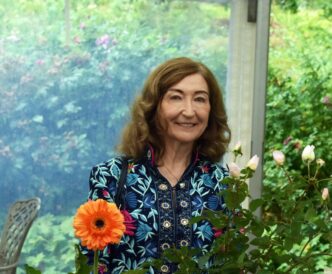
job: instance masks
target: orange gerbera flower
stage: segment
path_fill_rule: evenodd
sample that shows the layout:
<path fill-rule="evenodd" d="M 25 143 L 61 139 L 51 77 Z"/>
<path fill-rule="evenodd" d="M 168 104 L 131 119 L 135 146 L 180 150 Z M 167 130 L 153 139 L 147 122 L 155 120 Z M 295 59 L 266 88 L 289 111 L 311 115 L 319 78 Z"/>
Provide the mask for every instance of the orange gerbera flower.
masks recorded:
<path fill-rule="evenodd" d="M 119 243 L 126 229 L 124 222 L 124 218 L 120 211 L 114 203 L 110 203 L 101 199 L 94 201 L 90 200 L 79 207 L 75 216 L 73 225 L 74 227 L 76 237 L 80 238 L 81 244 L 91 250 L 102 250 L 109 244 L 115 244 Z"/>

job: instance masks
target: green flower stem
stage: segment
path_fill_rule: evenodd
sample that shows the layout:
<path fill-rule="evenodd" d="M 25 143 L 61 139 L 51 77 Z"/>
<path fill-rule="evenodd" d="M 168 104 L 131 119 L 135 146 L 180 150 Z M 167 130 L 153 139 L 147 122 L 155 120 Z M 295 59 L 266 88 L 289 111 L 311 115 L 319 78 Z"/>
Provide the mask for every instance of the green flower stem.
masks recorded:
<path fill-rule="evenodd" d="M 327 179 L 322 179 L 317 181 L 317 183 L 319 183 L 323 181 L 332 181 L 332 178 L 325 178 Z"/>
<path fill-rule="evenodd" d="M 98 258 L 99 260 L 98 252 L 99 254 L 98 250 L 95 250 L 94 255 L 93 271 L 94 274 L 98 274 Z"/>
<path fill-rule="evenodd" d="M 293 181 L 289 174 L 285 168 L 286 167 L 282 166 L 281 167 L 284 173 L 288 179 L 289 183 L 293 183 Z"/>
<path fill-rule="evenodd" d="M 320 166 L 317 166 L 315 174 L 313 178 L 314 179 L 316 179 L 316 177 L 318 174 L 318 172 L 320 168 Z"/>

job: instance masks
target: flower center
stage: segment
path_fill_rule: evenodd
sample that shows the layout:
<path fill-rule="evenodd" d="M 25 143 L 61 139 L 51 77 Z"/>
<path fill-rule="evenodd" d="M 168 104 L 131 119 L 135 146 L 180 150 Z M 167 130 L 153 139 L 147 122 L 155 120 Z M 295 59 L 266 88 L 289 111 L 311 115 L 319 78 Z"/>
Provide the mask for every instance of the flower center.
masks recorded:
<path fill-rule="evenodd" d="M 95 226 L 100 229 L 104 227 L 105 223 L 103 219 L 97 219 L 95 222 Z"/>

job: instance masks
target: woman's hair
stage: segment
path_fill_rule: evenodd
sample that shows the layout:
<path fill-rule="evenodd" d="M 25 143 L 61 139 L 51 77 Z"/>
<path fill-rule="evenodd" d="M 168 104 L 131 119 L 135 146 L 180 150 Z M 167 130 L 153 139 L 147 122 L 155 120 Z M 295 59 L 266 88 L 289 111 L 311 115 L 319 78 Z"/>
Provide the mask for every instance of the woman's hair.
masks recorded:
<path fill-rule="evenodd" d="M 144 85 L 141 93 L 136 99 L 132 107 L 131 120 L 124 129 L 121 142 L 118 147 L 119 152 L 129 157 L 136 159 L 141 158 L 146 152 L 148 145 L 152 146 L 157 160 L 162 157 L 165 149 L 163 139 L 164 131 L 160 124 L 158 112 L 163 97 L 169 88 L 176 84 L 186 77 L 193 74 L 199 73 L 207 81 L 209 92 L 209 99 L 211 107 L 209 117 L 208 125 L 201 137 L 196 141 L 194 149 L 197 149 L 200 155 L 207 159 L 215 162 L 219 161 L 226 151 L 230 140 L 231 134 L 227 122 L 227 118 L 221 90 L 212 72 L 203 64 L 184 57 L 169 60 L 155 68 L 147 79 Z"/>

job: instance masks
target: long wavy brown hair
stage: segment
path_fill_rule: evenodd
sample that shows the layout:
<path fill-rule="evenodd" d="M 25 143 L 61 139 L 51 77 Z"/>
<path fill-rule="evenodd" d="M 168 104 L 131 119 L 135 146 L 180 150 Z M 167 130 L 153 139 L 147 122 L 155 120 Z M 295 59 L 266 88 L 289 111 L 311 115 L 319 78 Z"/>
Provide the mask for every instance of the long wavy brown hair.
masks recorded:
<path fill-rule="evenodd" d="M 163 138 L 164 131 L 157 116 L 161 102 L 168 89 L 179 82 L 187 76 L 198 73 L 202 75 L 208 84 L 209 92 L 209 100 L 211 106 L 208 125 L 201 137 L 196 141 L 194 149 L 198 151 L 200 155 L 209 160 L 216 162 L 220 160 L 226 151 L 231 137 L 231 133 L 227 122 L 227 118 L 221 90 L 212 72 L 203 64 L 185 57 L 181 57 L 168 60 L 154 69 L 147 79 L 144 85 L 141 93 L 136 99 L 133 105 L 131 115 L 131 120 L 125 127 L 123 132 L 121 141 L 118 147 L 119 152 L 127 156 L 135 159 L 139 159 L 145 155 L 148 144 L 154 148 L 155 156 L 157 161 L 163 156 L 165 149 Z"/>

